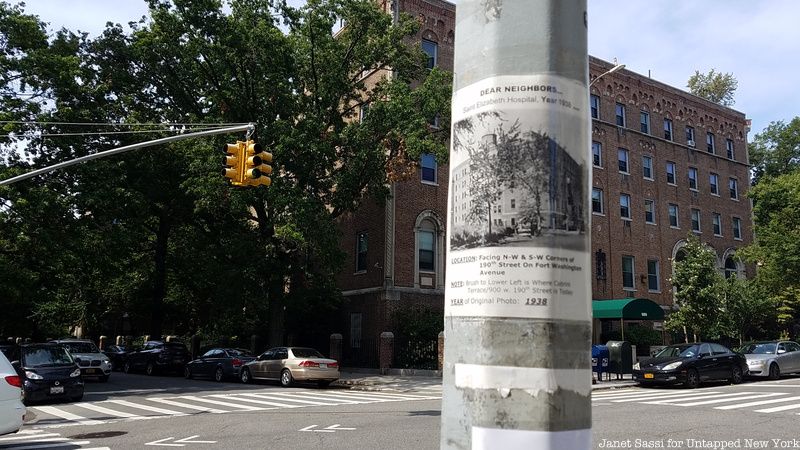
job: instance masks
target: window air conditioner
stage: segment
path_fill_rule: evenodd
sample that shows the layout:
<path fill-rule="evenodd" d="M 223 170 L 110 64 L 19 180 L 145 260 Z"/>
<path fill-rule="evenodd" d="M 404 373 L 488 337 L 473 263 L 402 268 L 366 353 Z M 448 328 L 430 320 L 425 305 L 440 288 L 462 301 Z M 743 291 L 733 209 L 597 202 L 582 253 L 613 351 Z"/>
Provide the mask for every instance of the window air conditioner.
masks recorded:
<path fill-rule="evenodd" d="M 695 141 L 691 140 L 688 140 L 687 143 L 687 145 L 691 147 L 695 147 Z"/>

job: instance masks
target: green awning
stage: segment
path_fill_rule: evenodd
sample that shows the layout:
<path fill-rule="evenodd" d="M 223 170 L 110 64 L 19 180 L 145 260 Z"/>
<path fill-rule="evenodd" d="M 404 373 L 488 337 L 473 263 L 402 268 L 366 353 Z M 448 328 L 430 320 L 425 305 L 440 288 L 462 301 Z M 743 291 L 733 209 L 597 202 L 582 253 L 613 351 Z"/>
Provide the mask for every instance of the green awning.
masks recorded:
<path fill-rule="evenodd" d="M 642 320 L 664 320 L 664 310 L 656 303 L 651 300 L 643 298 L 625 298 L 627 299 L 597 300 L 592 300 L 593 318 L 598 319 L 619 319 Z"/>

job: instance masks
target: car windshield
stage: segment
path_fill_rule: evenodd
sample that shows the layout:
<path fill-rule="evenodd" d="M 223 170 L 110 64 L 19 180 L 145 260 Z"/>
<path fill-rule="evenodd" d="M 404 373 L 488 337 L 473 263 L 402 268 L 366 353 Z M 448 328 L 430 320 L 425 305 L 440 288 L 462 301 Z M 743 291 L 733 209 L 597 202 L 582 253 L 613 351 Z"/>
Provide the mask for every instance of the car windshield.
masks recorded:
<path fill-rule="evenodd" d="M 741 348 L 741 353 L 750 354 L 775 354 L 776 350 L 777 344 L 773 342 L 768 343 L 755 343 L 749 344 Z"/>
<path fill-rule="evenodd" d="M 252 356 L 248 351 L 239 349 L 228 349 L 226 350 L 229 356 L 234 357 L 247 357 Z"/>
<path fill-rule="evenodd" d="M 23 350 L 24 367 L 42 367 L 64 365 L 70 365 L 74 363 L 72 358 L 68 352 L 62 347 L 55 346 L 51 347 L 36 347 Z"/>
<path fill-rule="evenodd" d="M 676 358 L 674 357 L 688 358 L 696 356 L 699 352 L 699 346 L 695 345 L 684 345 L 680 346 L 669 346 L 665 348 L 655 355 L 656 358 L 670 358 L 668 357 Z"/>
<path fill-rule="evenodd" d="M 297 358 L 314 358 L 312 357 L 321 358 L 325 358 L 322 354 L 316 350 L 311 348 L 293 348 L 292 351 L 293 355 Z"/>
<path fill-rule="evenodd" d="M 99 353 L 98 349 L 93 343 L 89 342 L 69 342 L 61 344 L 71 353 Z"/>

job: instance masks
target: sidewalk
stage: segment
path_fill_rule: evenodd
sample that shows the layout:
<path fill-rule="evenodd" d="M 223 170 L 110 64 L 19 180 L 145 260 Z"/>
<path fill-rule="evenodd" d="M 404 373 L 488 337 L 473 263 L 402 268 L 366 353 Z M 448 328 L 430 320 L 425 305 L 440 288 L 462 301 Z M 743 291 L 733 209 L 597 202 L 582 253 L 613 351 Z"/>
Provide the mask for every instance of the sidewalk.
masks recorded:
<path fill-rule="evenodd" d="M 355 390 L 376 391 L 391 391 L 400 392 L 417 391 L 442 392 L 442 382 L 441 373 L 437 371 L 409 370 L 391 369 L 387 375 L 380 375 L 377 369 L 364 371 L 341 372 L 341 378 L 333 384 Z M 592 385 L 592 391 L 623 388 L 636 386 L 636 382 L 631 379 L 631 374 L 625 374 L 622 379 L 617 380 L 615 374 L 608 380 L 599 381 Z"/>

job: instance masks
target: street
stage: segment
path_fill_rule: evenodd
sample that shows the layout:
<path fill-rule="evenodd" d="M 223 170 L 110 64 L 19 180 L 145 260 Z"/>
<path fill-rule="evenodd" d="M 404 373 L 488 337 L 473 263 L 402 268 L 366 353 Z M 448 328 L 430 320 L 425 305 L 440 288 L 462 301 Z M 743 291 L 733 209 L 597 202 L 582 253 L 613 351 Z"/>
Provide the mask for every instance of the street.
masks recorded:
<path fill-rule="evenodd" d="M 108 383 L 87 382 L 87 392 L 83 402 L 28 406 L 28 418 L 21 434 L 0 437 L 0 448 L 25 449 L 112 449 L 193 447 L 208 448 L 401 448 L 414 449 L 438 447 L 441 394 L 436 389 L 426 388 L 410 392 L 374 391 L 357 391 L 340 388 L 319 389 L 313 386 L 285 389 L 273 384 L 246 385 L 169 377 L 148 377 L 141 375 L 114 373 Z"/>

